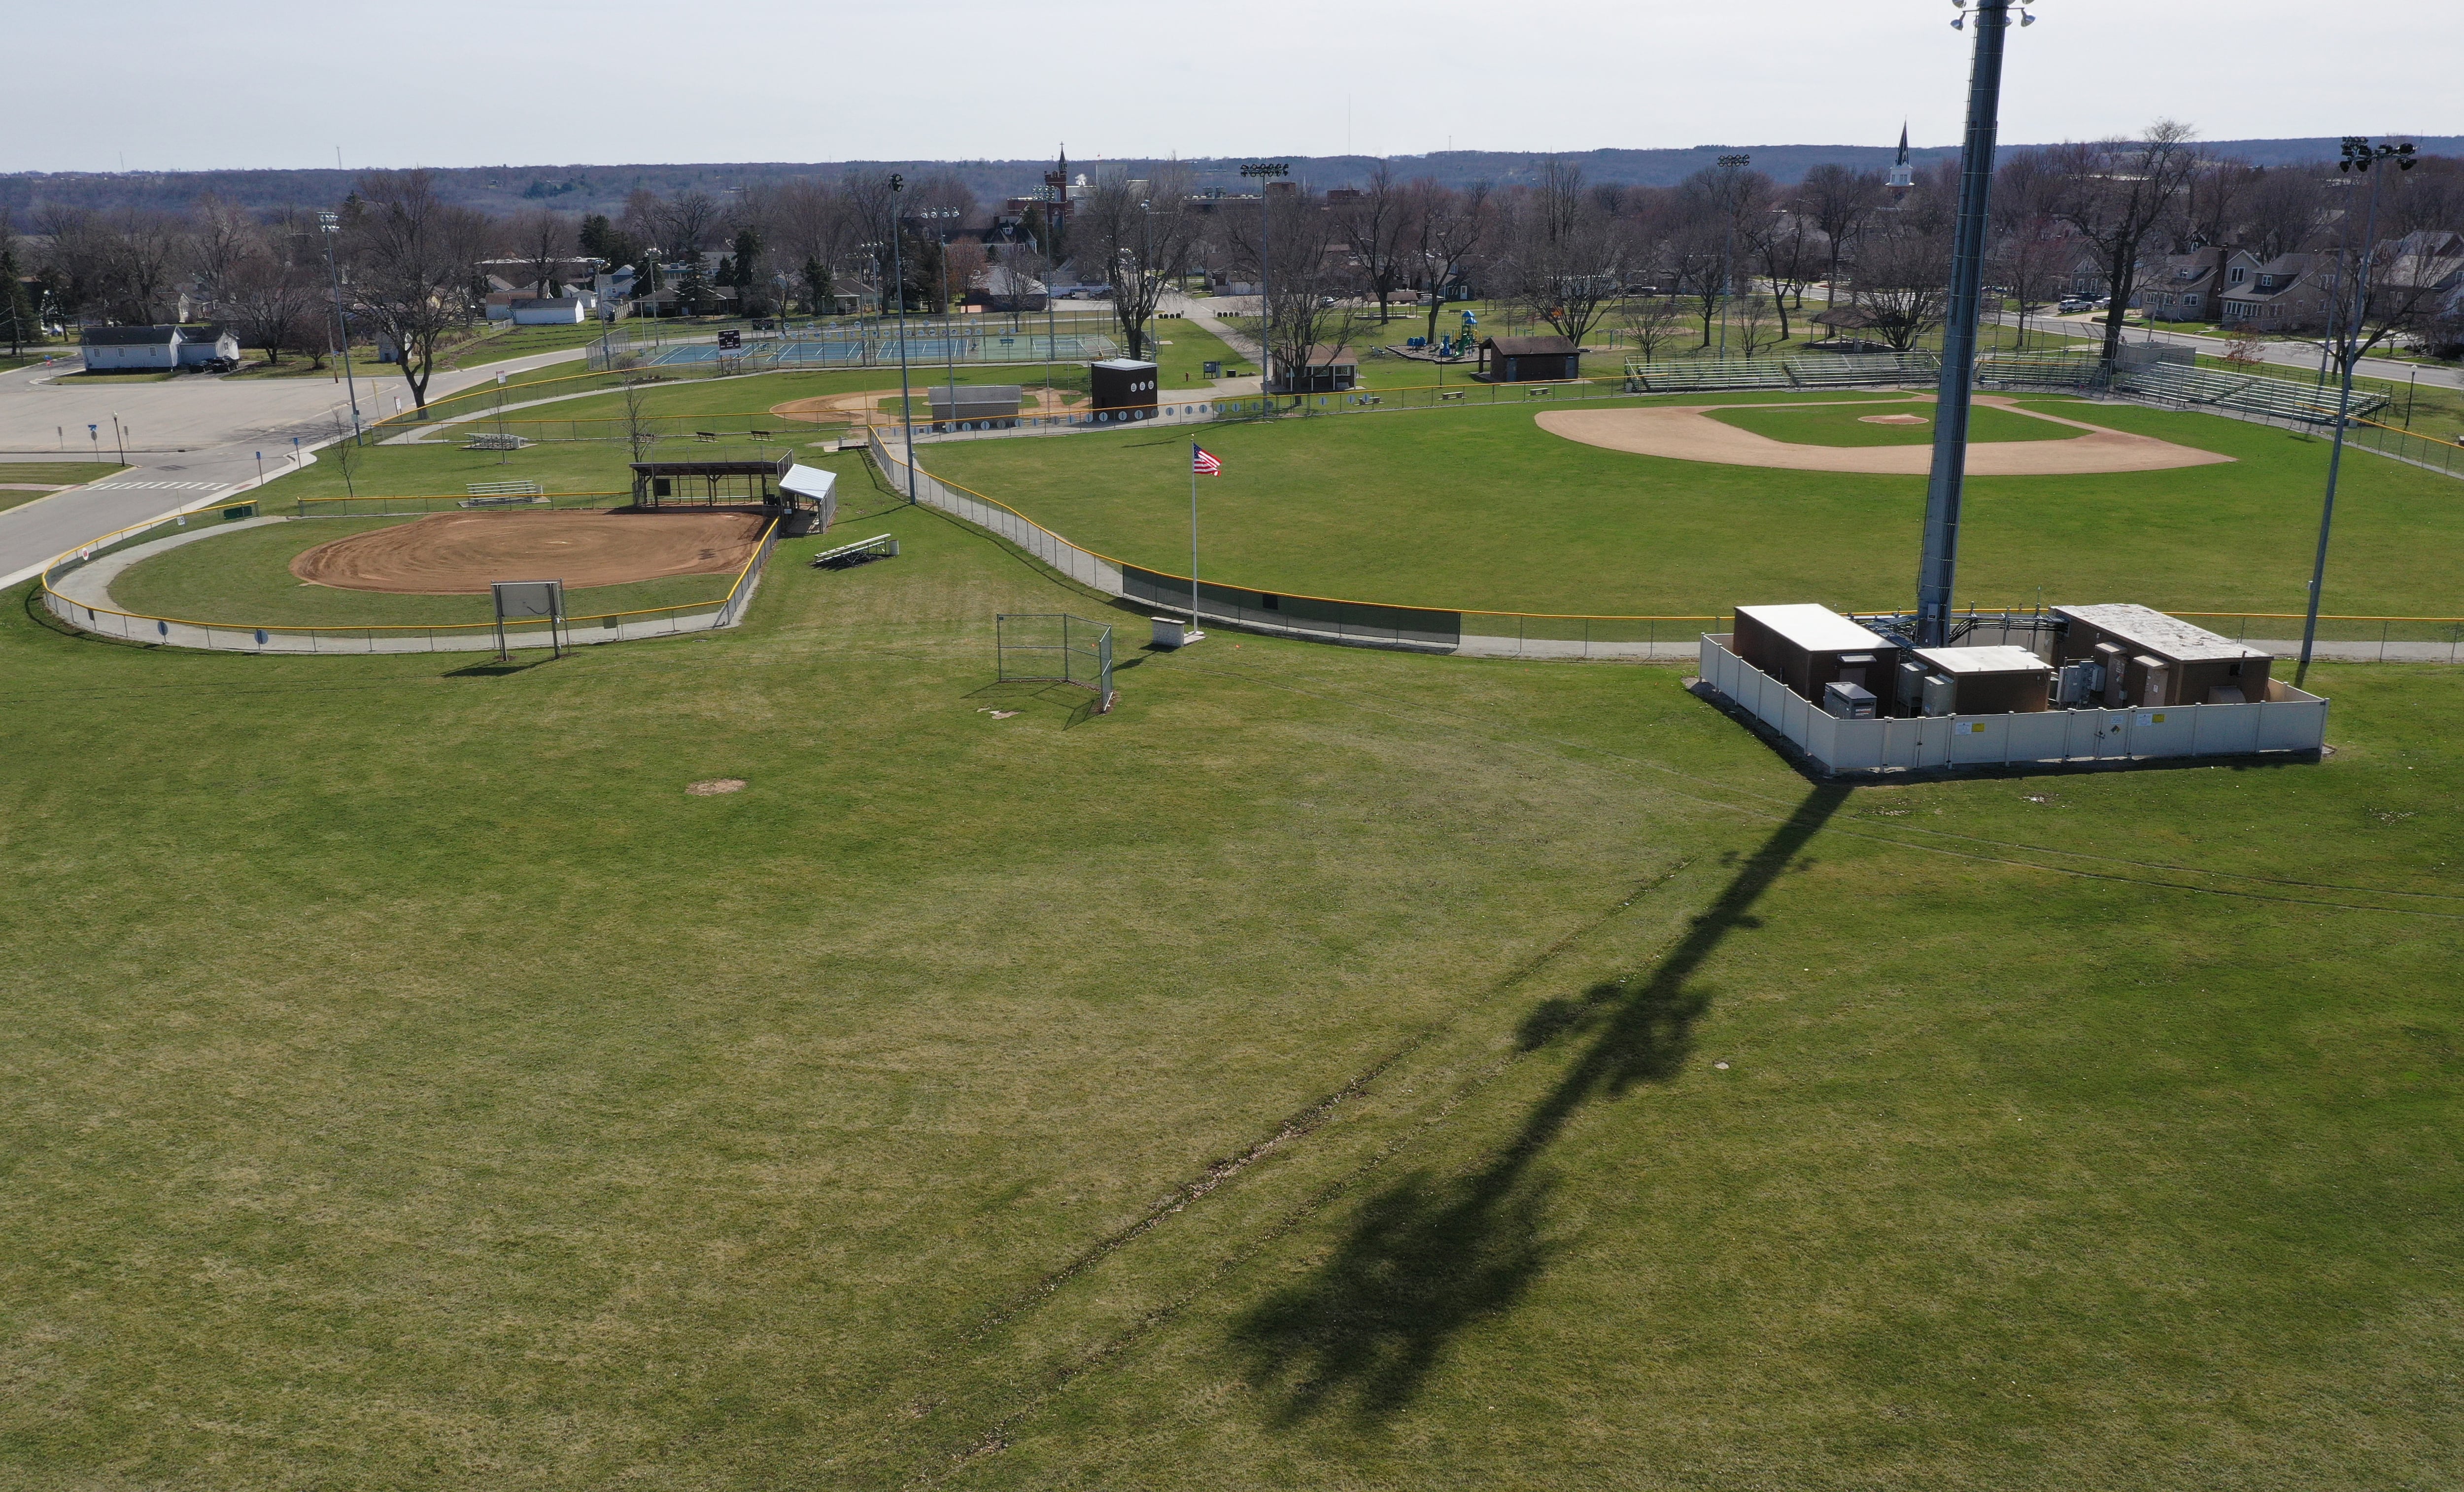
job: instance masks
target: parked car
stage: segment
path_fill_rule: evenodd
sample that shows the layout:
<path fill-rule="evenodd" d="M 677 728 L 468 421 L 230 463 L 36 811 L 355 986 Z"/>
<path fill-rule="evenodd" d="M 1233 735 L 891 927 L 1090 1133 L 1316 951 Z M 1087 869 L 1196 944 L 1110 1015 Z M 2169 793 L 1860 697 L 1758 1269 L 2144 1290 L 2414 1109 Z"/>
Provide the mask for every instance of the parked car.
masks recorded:
<path fill-rule="evenodd" d="M 2093 302 L 2083 297 L 2073 296 L 2062 299 L 2058 304 L 2057 310 L 2058 314 L 2076 314 L 2093 309 Z"/>

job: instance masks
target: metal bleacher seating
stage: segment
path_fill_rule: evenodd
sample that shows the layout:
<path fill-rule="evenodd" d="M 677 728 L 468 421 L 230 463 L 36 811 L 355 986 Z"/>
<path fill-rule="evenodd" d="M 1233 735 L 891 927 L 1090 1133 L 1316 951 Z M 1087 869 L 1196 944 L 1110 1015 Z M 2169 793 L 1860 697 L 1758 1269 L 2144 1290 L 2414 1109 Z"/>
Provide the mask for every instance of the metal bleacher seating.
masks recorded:
<path fill-rule="evenodd" d="M 1629 362 L 1625 371 L 1629 393 L 1736 389 L 1847 387 L 1932 383 L 1939 376 L 1936 359 L 1925 353 L 1883 353 L 1767 359 L 1684 360 L 1662 362 Z"/>
<path fill-rule="evenodd" d="M 456 505 L 464 509 L 474 509 L 545 504 L 552 500 L 544 494 L 541 483 L 533 480 L 467 484 L 468 497 Z"/>
<path fill-rule="evenodd" d="M 1978 359 L 1975 383 L 1984 387 L 2094 387 L 2100 383 L 2101 358 L 2097 353 L 2061 350 L 1991 354 Z"/>
<path fill-rule="evenodd" d="M 2160 363 L 2118 373 L 2116 383 L 2123 391 L 2176 405 L 2205 405 L 2316 424 L 2333 424 L 2339 396 L 2334 386 L 2256 374 L 2202 369 L 2176 363 Z M 2358 418 L 2387 405 L 2387 395 L 2356 389 L 2349 412 Z"/>

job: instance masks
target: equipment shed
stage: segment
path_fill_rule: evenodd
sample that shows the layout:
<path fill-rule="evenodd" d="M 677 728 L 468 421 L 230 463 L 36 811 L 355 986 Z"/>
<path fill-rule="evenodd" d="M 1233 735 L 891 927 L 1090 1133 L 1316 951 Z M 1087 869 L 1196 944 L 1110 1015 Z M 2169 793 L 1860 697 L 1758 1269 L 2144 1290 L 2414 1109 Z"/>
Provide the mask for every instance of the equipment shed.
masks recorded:
<path fill-rule="evenodd" d="M 1480 371 L 1498 383 L 1574 380 L 1580 377 L 1579 351 L 1574 343 L 1562 336 L 1532 336 L 1525 337 L 1491 337 L 1479 343 Z"/>
<path fill-rule="evenodd" d="M 1826 687 L 1835 682 L 1854 684 L 1886 700 L 1892 697 L 1900 651 L 1892 642 L 1849 619 L 1815 603 L 1738 606 L 1731 646 L 1734 656 L 1780 682 L 1796 695 L 1819 706 Z"/>
<path fill-rule="evenodd" d="M 2271 654 L 2137 603 L 2052 606 L 2053 614 L 2065 623 L 2059 655 L 2061 662 L 2101 664 L 2104 669 L 2100 694 L 2106 707 L 2235 703 L 2269 699 Z"/>
<path fill-rule="evenodd" d="M 2028 648 L 2009 645 L 1960 647 L 1922 648 L 1913 650 L 1916 666 L 1935 678 L 1948 681 L 1947 700 L 1929 702 L 1923 713 L 1970 715 L 2039 712 L 2049 709 L 2051 666 Z"/>

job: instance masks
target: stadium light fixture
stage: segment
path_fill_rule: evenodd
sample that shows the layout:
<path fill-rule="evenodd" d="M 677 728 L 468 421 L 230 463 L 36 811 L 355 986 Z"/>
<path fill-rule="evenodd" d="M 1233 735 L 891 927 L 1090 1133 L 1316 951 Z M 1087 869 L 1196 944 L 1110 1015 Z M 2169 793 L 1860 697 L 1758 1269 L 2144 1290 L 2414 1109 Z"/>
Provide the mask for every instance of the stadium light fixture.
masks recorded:
<path fill-rule="evenodd" d="M 2313 655 L 2343 452 L 2349 419 L 2355 370 L 2363 348 L 2362 328 L 2367 313 L 2370 265 L 2375 252 L 2375 225 L 2380 188 L 2389 173 L 2383 171 L 2371 177 L 2363 234 L 2351 272 L 2352 296 L 2347 314 L 2341 286 L 2327 330 L 2326 344 L 2340 366 L 2339 398 L 2313 571 L 2306 599 L 2304 625 L 2295 682 L 2297 689 L 2304 686 Z M 2339 172 L 2368 174 L 2374 165 L 2392 164 L 2400 174 L 2417 164 L 2412 143 L 2373 144 L 2366 137 L 2343 137 Z"/>
<path fill-rule="evenodd" d="M 1240 166 L 1242 177 L 1260 180 L 1261 224 L 1261 264 L 1259 337 L 1262 392 L 1270 397 L 1271 362 L 1270 196 L 1268 188 L 1271 181 L 1288 176 L 1289 164 L 1278 162 L 1252 162 Z"/>
<path fill-rule="evenodd" d="M 337 332 L 340 339 L 343 368 L 352 417 L 354 444 L 363 444 L 363 423 L 356 396 L 356 383 L 350 360 L 347 323 L 344 318 L 341 283 L 333 243 L 340 230 L 338 214 L 321 209 L 317 215 L 331 278 Z M 349 489 L 349 472 L 345 466 L 346 489 Z"/>
<path fill-rule="evenodd" d="M 1717 166 L 1727 174 L 1728 186 L 1724 195 L 1727 208 L 1728 227 L 1724 244 L 1722 282 L 1720 292 L 1720 318 L 1718 358 L 1725 360 L 1727 323 L 1733 285 L 1732 251 L 1737 211 L 1734 194 L 1737 188 L 1736 173 L 1750 165 L 1751 157 L 1747 153 L 1723 154 L 1717 158 Z"/>

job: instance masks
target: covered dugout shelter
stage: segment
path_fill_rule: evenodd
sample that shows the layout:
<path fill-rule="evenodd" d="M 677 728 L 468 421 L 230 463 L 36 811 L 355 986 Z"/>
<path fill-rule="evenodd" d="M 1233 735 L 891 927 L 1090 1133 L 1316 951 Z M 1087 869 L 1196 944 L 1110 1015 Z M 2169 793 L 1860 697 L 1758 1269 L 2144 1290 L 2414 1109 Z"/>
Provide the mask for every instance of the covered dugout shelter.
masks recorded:
<path fill-rule="evenodd" d="M 1479 343 L 1479 372 L 1499 383 L 1565 381 L 1580 378 L 1580 354 L 1574 343 L 1562 336 L 1491 337 Z"/>
<path fill-rule="evenodd" d="M 779 508 L 783 504 L 778 485 L 794 464 L 789 452 L 715 452 L 692 460 L 639 460 L 629 463 L 633 474 L 632 504 L 639 509 L 684 505 Z"/>

